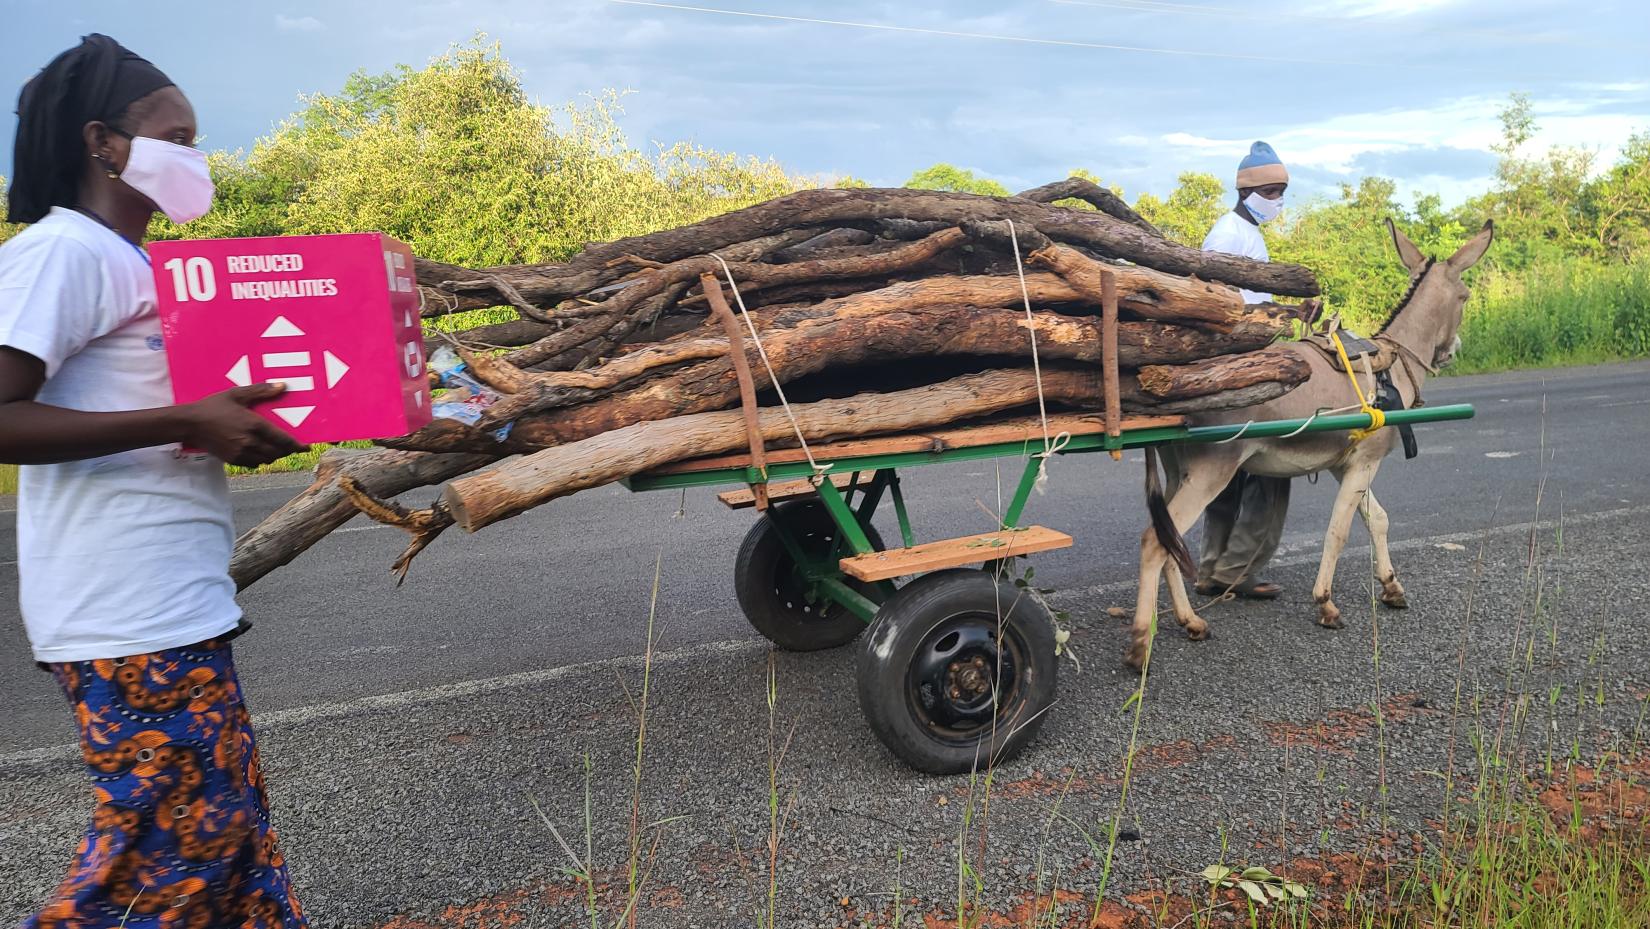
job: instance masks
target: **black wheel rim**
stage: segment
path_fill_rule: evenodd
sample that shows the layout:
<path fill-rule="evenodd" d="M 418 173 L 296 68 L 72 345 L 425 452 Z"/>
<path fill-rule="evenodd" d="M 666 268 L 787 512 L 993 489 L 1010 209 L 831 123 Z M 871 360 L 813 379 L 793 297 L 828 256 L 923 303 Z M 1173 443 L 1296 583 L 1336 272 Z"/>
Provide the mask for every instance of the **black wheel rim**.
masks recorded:
<path fill-rule="evenodd" d="M 832 618 L 841 609 L 834 601 L 819 595 L 812 581 L 807 578 L 788 552 L 781 551 L 775 569 L 773 584 L 775 596 L 787 609 L 803 620 L 824 620 Z M 834 528 L 802 527 L 792 524 L 799 545 L 811 554 L 821 557 L 830 552 L 835 542 Z"/>
<path fill-rule="evenodd" d="M 1013 624 L 1002 624 L 1000 642 L 998 616 L 984 612 L 959 614 L 939 622 L 924 636 L 907 669 L 907 690 L 912 713 L 937 739 L 960 744 L 973 744 L 995 725 L 1015 725 L 1012 715 L 1023 690 L 1027 648 Z"/>

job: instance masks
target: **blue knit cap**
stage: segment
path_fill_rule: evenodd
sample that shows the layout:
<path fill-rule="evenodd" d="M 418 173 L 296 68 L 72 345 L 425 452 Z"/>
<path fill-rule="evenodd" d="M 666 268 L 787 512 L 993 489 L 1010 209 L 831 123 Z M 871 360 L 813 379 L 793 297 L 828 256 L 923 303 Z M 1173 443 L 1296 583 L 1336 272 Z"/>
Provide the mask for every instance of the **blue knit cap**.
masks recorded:
<path fill-rule="evenodd" d="M 1274 149 L 1265 141 L 1255 141 L 1251 147 L 1249 154 L 1241 160 L 1237 174 L 1237 187 L 1241 189 L 1288 183 L 1288 173 Z"/>

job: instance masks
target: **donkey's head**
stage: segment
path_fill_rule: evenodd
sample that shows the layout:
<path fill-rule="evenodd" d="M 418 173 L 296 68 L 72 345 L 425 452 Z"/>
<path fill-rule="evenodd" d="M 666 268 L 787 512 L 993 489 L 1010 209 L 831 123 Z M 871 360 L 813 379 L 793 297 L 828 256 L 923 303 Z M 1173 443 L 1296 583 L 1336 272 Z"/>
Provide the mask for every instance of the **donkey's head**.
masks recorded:
<path fill-rule="evenodd" d="M 1382 331 L 1430 363 L 1435 368 L 1442 368 L 1452 361 L 1460 345 L 1459 332 L 1469 291 L 1461 280 L 1462 274 L 1481 259 L 1493 241 L 1493 224 L 1488 220 L 1478 233 L 1447 259 L 1440 261 L 1426 257 L 1389 219 L 1387 224 L 1399 257 L 1411 276 L 1410 289 Z"/>

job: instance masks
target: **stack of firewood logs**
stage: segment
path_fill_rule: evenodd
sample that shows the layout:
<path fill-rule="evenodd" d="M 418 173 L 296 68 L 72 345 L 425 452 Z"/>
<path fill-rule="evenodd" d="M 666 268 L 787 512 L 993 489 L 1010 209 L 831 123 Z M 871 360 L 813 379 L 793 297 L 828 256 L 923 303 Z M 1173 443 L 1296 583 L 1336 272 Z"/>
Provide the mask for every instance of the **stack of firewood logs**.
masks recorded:
<path fill-rule="evenodd" d="M 419 260 L 425 319 L 486 307 L 512 307 L 519 318 L 449 333 L 429 329 L 428 349 L 453 348 L 492 400 L 475 423 L 446 418 L 372 452 L 329 452 L 310 487 L 239 540 L 232 571 L 243 588 L 294 557 L 359 512 L 410 531 L 413 543 L 396 564 L 398 572 L 443 529 L 456 524 L 470 532 L 559 497 L 684 459 L 843 438 L 938 428 L 1045 409 L 1122 415 L 1187 413 L 1244 407 L 1277 397 L 1306 379 L 1305 364 L 1268 346 L 1290 329 L 1300 307 L 1244 301 L 1239 287 L 1284 296 L 1315 297 L 1319 286 L 1307 268 L 1200 252 L 1168 240 L 1108 190 L 1075 178 L 1006 198 L 901 189 L 811 189 L 681 228 L 589 247 L 563 263 L 470 269 Z M 433 506 L 411 511 L 391 501 L 400 493 L 440 484 Z"/>

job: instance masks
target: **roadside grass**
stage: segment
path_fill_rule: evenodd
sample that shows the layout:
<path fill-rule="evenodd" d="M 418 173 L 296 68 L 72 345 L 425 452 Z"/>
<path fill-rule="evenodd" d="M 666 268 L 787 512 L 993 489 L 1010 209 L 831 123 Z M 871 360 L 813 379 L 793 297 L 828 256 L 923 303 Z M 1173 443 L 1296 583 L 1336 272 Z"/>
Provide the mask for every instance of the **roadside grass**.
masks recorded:
<path fill-rule="evenodd" d="M 1461 332 L 1462 348 L 1449 374 L 1488 373 L 1528 368 L 1585 365 L 1650 356 L 1650 264 L 1600 265 L 1580 261 L 1537 265 L 1516 273 L 1486 272 L 1474 280 Z"/>
<path fill-rule="evenodd" d="M 1431 699 L 1449 726 L 1447 757 L 1436 771 L 1417 772 L 1441 787 L 1441 804 L 1431 824 L 1396 823 L 1389 814 L 1387 707 L 1392 699 L 1382 678 L 1382 608 L 1371 561 L 1341 566 L 1346 599 L 1366 595 L 1371 658 L 1367 708 L 1373 717 L 1375 790 L 1364 800 L 1369 830 L 1351 845 L 1324 828 L 1315 853 L 1289 858 L 1301 832 L 1319 829 L 1275 809 L 1278 836 L 1259 836 L 1227 823 L 1210 823 L 1222 836 L 1219 860 L 1150 864 L 1143 886 L 1118 887 L 1113 866 L 1129 820 L 1130 780 L 1145 739 L 1141 714 L 1150 697 L 1150 653 L 1134 687 L 1112 709 L 1128 722 L 1115 807 L 1083 818 L 1065 811 L 1072 773 L 1034 821 L 1003 821 L 994 766 L 985 757 L 962 785 L 954 848 L 955 892 L 916 896 L 906 879 L 907 847 L 901 842 L 887 860 L 888 883 L 871 910 L 852 911 L 841 926 L 943 929 L 1437 929 L 1609 929 L 1650 926 L 1650 745 L 1646 741 L 1650 694 L 1622 695 L 1600 660 L 1611 651 L 1607 624 L 1588 629 L 1561 612 L 1564 588 L 1550 561 L 1564 554 L 1564 530 L 1530 530 L 1512 607 L 1481 607 L 1488 542 L 1481 543 L 1465 594 L 1455 652 L 1438 656 L 1446 693 Z M 780 924 L 779 850 L 799 800 L 782 772 L 796 726 L 778 722 L 781 686 L 771 658 L 762 695 L 767 710 L 766 763 L 751 776 L 765 779 L 767 834 L 738 851 L 751 892 L 745 919 L 768 929 Z M 587 798 L 584 860 L 569 851 L 591 926 L 676 925 L 673 919 L 639 906 L 662 823 L 640 809 L 640 765 L 633 773 L 629 855 L 618 849 L 602 894 L 596 891 Z M 993 879 L 993 833 L 1019 835 L 1040 833 L 1029 878 Z M 1512 630 L 1510 642 L 1487 676 L 1469 649 L 1480 621 Z M 1635 723 L 1596 743 L 1609 700 L 1633 699 Z M 1564 636 L 1582 636 L 1588 654 L 1552 685 Z M 644 656 L 641 701 L 634 701 L 638 760 L 646 737 L 649 657 Z M 1066 830 L 1088 849 L 1083 861 L 1053 851 L 1051 837 Z M 1547 509 L 1545 472 L 1534 493 L 1537 514 Z M 649 618 L 646 656 L 658 640 Z"/>

